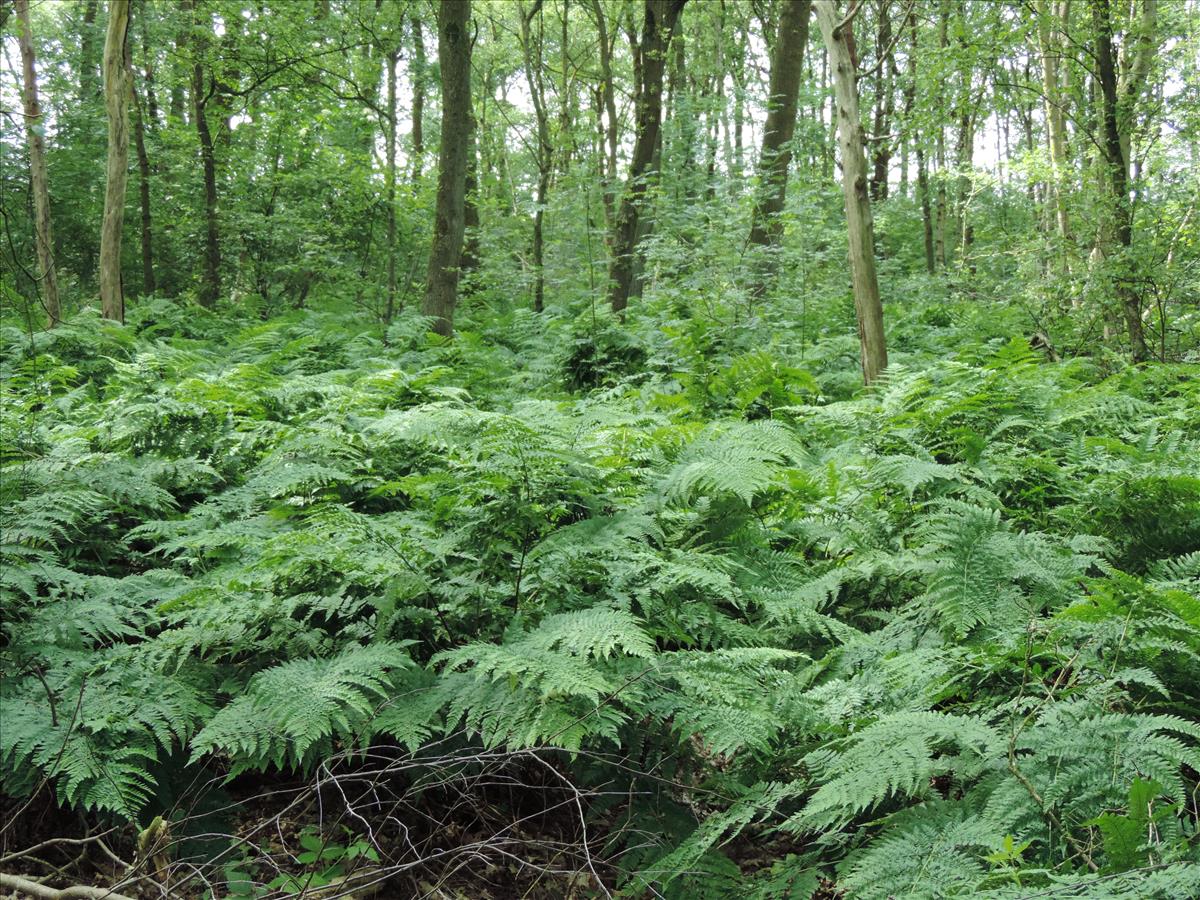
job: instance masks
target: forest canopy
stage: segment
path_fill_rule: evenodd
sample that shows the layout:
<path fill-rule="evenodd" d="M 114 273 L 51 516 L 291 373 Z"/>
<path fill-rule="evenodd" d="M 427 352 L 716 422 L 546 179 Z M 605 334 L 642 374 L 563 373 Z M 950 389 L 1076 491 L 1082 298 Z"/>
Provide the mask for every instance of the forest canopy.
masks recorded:
<path fill-rule="evenodd" d="M 1200 897 L 1200 0 L 0 0 L 0 895 L 42 898 L 581 898 Z"/>

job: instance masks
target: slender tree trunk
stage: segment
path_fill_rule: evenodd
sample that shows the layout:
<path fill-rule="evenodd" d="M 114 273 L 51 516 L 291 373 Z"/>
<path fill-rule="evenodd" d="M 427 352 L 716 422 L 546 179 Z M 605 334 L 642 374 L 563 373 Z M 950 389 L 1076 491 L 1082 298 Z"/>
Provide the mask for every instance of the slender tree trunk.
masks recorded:
<path fill-rule="evenodd" d="M 100 94 L 100 85 L 99 60 L 97 56 L 97 30 L 96 23 L 99 7 L 99 0 L 87 0 L 84 9 L 80 38 L 79 92 L 78 97 L 80 104 L 89 103 Z"/>
<path fill-rule="evenodd" d="M 146 100 L 146 118 L 148 127 L 154 132 L 158 128 L 159 106 L 155 83 L 155 59 L 150 42 L 148 17 L 150 8 L 145 0 L 142 0 L 139 17 L 141 24 L 143 71 Z"/>
<path fill-rule="evenodd" d="M 110 0 L 107 31 L 103 57 L 103 77 L 105 101 L 108 119 L 108 136 L 105 201 L 100 240 L 100 290 L 102 315 L 106 318 L 124 322 L 124 300 L 121 267 L 121 254 L 127 178 L 129 135 L 128 35 L 130 0 Z"/>
<path fill-rule="evenodd" d="M 1101 142 L 1111 208 L 1108 213 L 1109 224 L 1101 227 L 1111 229 L 1111 237 L 1106 236 L 1097 244 L 1103 254 L 1105 245 L 1113 245 L 1119 255 L 1118 259 L 1109 261 L 1115 270 L 1113 289 L 1123 312 L 1134 362 L 1141 362 L 1149 358 L 1141 318 L 1141 302 L 1132 283 L 1132 210 L 1130 201 L 1127 151 L 1129 140 L 1121 140 L 1121 99 L 1113 41 L 1112 13 L 1109 0 L 1093 0 L 1092 9 L 1096 37 L 1095 52 L 1097 79 L 1102 101 L 1101 120 Z"/>
<path fill-rule="evenodd" d="M 385 179 L 387 243 L 387 294 L 385 314 L 385 326 L 390 325 L 395 314 L 397 294 L 396 255 L 396 153 L 398 109 L 397 104 L 397 75 L 398 51 L 392 48 L 386 57 L 387 97 L 386 124 L 386 164 Z"/>
<path fill-rule="evenodd" d="M 480 128 L 472 115 L 470 126 L 470 136 L 468 140 L 466 174 L 464 192 L 464 244 L 460 264 L 460 273 L 476 271 L 481 263 L 479 233 L 481 227 L 478 201 L 479 188 L 478 179 L 477 145 Z"/>
<path fill-rule="evenodd" d="M 1058 234 L 1063 243 L 1064 260 L 1069 264 L 1067 249 L 1071 234 L 1065 188 L 1065 174 L 1067 165 L 1065 113 L 1059 65 L 1065 42 L 1064 36 L 1069 14 L 1070 0 L 1038 0 L 1037 8 L 1039 48 L 1042 59 L 1042 82 L 1050 152 L 1055 218 Z"/>
<path fill-rule="evenodd" d="M 934 235 L 934 226 L 931 205 L 931 194 L 924 148 L 918 143 L 916 150 L 918 189 L 922 214 L 923 238 L 926 268 L 929 274 L 934 274 L 936 270 L 936 261 Z"/>
<path fill-rule="evenodd" d="M 772 54 L 767 114 L 759 163 L 759 184 L 757 200 L 753 209 L 749 242 L 763 247 L 777 244 L 783 227 L 779 219 L 785 203 L 788 172 L 792 158 L 791 147 L 796 121 L 798 96 L 812 6 L 811 0 L 784 0 Z"/>
<path fill-rule="evenodd" d="M 975 117 L 969 94 L 971 85 L 968 80 L 967 92 L 960 118 L 956 152 L 956 162 L 959 172 L 956 202 L 956 217 L 960 242 L 959 266 L 966 265 L 974 237 L 973 224 L 970 217 L 970 201 L 973 190 L 973 178 L 971 174 L 973 165 L 973 150 L 975 131 Z M 973 263 L 970 271 L 974 273 Z"/>
<path fill-rule="evenodd" d="M 895 111 L 894 89 L 891 79 L 892 33 L 889 8 L 890 0 L 880 0 L 878 7 L 878 25 L 876 43 L 877 86 L 873 127 L 874 139 L 872 159 L 873 171 L 868 190 L 872 201 L 887 199 L 889 187 L 888 180 L 892 153 L 892 143 L 888 134 Z"/>
<path fill-rule="evenodd" d="M 664 69 L 667 42 L 686 0 L 645 0 L 645 16 L 639 52 L 641 63 L 641 90 L 638 95 L 636 136 L 626 189 L 616 221 L 610 275 L 609 299 L 613 311 L 619 314 L 626 309 L 633 285 L 639 220 L 646 194 L 648 177 L 660 136 Z"/>
<path fill-rule="evenodd" d="M 187 123 L 185 88 L 185 81 L 190 86 L 191 76 L 190 66 L 186 78 L 180 77 L 168 77 L 169 90 L 168 109 L 168 123 L 173 122 Z M 191 43 L 189 39 L 190 27 L 184 26 L 179 29 L 174 41 L 177 60 L 186 60 L 186 54 L 188 47 Z M 181 9 L 189 13 L 187 22 L 191 23 L 191 13 L 193 0 L 181 0 Z"/>
<path fill-rule="evenodd" d="M 730 186 L 736 195 L 741 192 L 745 170 L 745 147 L 744 134 L 746 117 L 745 113 L 746 89 L 746 48 L 748 37 L 744 25 L 738 25 L 736 29 L 736 40 L 734 46 L 734 57 L 730 61 L 729 71 L 733 84 L 733 155 L 730 167 Z"/>
<path fill-rule="evenodd" d="M 599 45 L 601 77 L 600 89 L 606 120 L 604 131 L 607 155 L 602 184 L 607 233 L 611 233 L 614 226 L 615 208 L 614 187 L 616 176 L 618 141 L 618 125 L 612 69 L 613 40 L 609 36 L 603 8 L 599 0 L 592 0 L 592 7 L 597 26 Z"/>
<path fill-rule="evenodd" d="M 468 29 L 470 14 L 470 0 L 440 0 L 438 15 L 438 60 L 441 73 L 442 117 L 437 194 L 433 238 L 422 310 L 424 315 L 434 317 L 434 331 L 445 336 L 452 335 L 465 225 L 465 195 L 468 139 L 471 125 L 470 90 L 471 39 Z"/>
<path fill-rule="evenodd" d="M 782 232 L 781 214 L 785 204 L 787 180 L 792 156 L 791 147 L 795 127 L 799 86 L 802 72 L 812 5 L 811 0 L 784 0 L 772 53 L 767 115 L 759 164 L 758 198 L 753 209 L 749 244 L 765 248 L 777 246 Z M 769 254 L 764 269 L 755 279 L 753 293 L 759 297 L 766 292 L 774 266 Z"/>
<path fill-rule="evenodd" d="M 843 169 L 842 183 L 847 224 L 850 263 L 861 350 L 861 360 L 864 383 L 870 386 L 888 365 L 881 302 L 874 260 L 873 222 L 868 189 L 868 176 L 858 98 L 857 67 L 852 22 L 844 22 L 841 4 L 831 0 L 817 0 L 817 17 L 829 54 L 834 80 L 839 143 Z"/>
<path fill-rule="evenodd" d="M 934 226 L 935 263 L 938 268 L 945 268 L 947 261 L 947 240 L 948 197 L 945 168 L 946 164 L 945 129 L 944 122 L 946 110 L 945 89 L 939 84 L 937 96 L 938 121 L 935 148 L 936 178 L 936 214 Z M 948 0 L 941 1 L 938 17 L 938 36 L 939 52 L 944 58 L 948 45 L 948 23 L 950 12 Z"/>
<path fill-rule="evenodd" d="M 521 18 L 520 35 L 525 73 L 535 115 L 536 129 L 535 163 L 538 171 L 532 238 L 532 251 L 534 274 L 533 308 L 536 313 L 544 310 L 544 216 L 548 195 L 553 159 L 553 148 L 550 137 L 549 118 L 543 74 L 544 69 L 543 58 L 544 36 L 540 15 L 542 6 L 541 0 L 536 0 L 527 11 L 522 3 L 518 10 Z M 538 20 L 536 34 L 533 28 L 535 16 Z"/>
<path fill-rule="evenodd" d="M 190 81 L 194 122 L 200 147 L 205 198 L 205 239 L 203 276 L 198 299 L 204 307 L 213 307 L 221 295 L 220 270 L 221 259 L 218 214 L 218 195 L 214 143 L 207 116 L 207 106 L 214 92 L 206 91 L 204 70 L 201 55 L 203 48 L 200 42 L 193 40 L 188 43 L 194 55 Z M 194 0 L 185 0 L 184 9 L 194 14 L 196 8 Z"/>
<path fill-rule="evenodd" d="M 19 25 L 19 41 L 23 72 L 23 106 L 30 161 L 30 176 L 33 199 L 37 253 L 40 271 L 40 291 L 50 327 L 56 326 L 61 320 L 61 309 L 54 256 L 43 123 L 39 102 L 36 77 L 36 61 L 29 12 L 28 0 L 16 0 L 15 6 Z"/>
<path fill-rule="evenodd" d="M 413 42 L 413 57 L 410 69 L 410 76 L 413 88 L 411 137 L 412 171 L 413 183 L 418 182 L 422 174 L 424 150 L 423 124 L 425 101 L 426 77 L 426 57 L 422 26 L 419 16 L 413 15 L 411 19 Z"/>
<path fill-rule="evenodd" d="M 150 185 L 151 169 L 145 143 L 145 130 L 141 105 L 139 96 L 134 85 L 131 69 L 129 76 L 130 98 L 134 114 L 133 123 L 139 174 L 139 197 L 141 217 L 140 242 L 142 269 L 142 290 L 149 295 L 155 293 L 157 288 L 153 262 L 152 227 Z"/>
<path fill-rule="evenodd" d="M 910 14 L 908 21 L 910 31 L 909 76 L 906 91 L 905 114 L 906 118 L 905 129 L 911 135 L 915 148 L 917 172 L 917 190 L 922 216 L 923 247 L 927 272 L 932 275 L 936 270 L 933 224 L 930 189 L 924 139 L 913 127 L 911 113 L 914 104 L 918 77 L 917 61 L 919 54 L 919 39 L 915 15 Z"/>

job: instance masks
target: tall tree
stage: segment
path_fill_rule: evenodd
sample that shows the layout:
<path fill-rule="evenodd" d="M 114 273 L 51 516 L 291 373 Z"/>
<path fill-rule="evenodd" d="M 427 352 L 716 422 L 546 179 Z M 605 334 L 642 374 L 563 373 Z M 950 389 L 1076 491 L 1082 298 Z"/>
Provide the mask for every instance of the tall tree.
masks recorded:
<path fill-rule="evenodd" d="M 636 135 L 626 188 L 615 223 L 610 270 L 609 301 L 614 312 L 621 313 L 626 309 L 633 285 L 638 238 L 638 227 L 654 157 L 659 146 L 661 127 L 663 84 L 667 44 L 676 22 L 687 0 L 645 0 L 643 29 L 635 60 L 640 59 L 640 89 L 637 94 Z"/>
<path fill-rule="evenodd" d="M 101 231 L 100 252 L 100 297 L 103 317 L 119 321 L 124 321 L 124 299 L 121 266 L 121 253 L 128 165 L 129 135 L 128 31 L 130 15 L 130 0 L 110 0 L 102 67 L 105 102 L 108 120 L 108 140 L 105 201 Z"/>
<path fill-rule="evenodd" d="M 798 94 L 807 43 L 812 0 L 782 0 L 780 21 L 772 52 L 767 116 L 760 153 L 758 194 L 753 210 L 749 241 L 751 245 L 767 248 L 778 245 L 782 230 L 780 215 L 784 207 L 788 173 L 792 157 L 791 147 L 796 123 Z M 754 293 L 759 296 L 765 292 L 771 268 L 769 254 L 766 266 L 754 283 Z"/>
<path fill-rule="evenodd" d="M 875 54 L 875 105 L 873 125 L 873 147 L 872 162 L 873 170 L 869 187 L 870 198 L 874 201 L 887 199 L 889 186 L 888 179 L 893 149 L 893 143 L 888 133 L 895 113 L 894 71 L 895 67 L 890 8 L 891 0 L 878 0 Z"/>
<path fill-rule="evenodd" d="M 397 83 L 398 47 L 391 47 L 386 54 L 387 107 L 385 111 L 386 138 L 385 159 L 385 191 L 387 207 L 386 225 L 387 229 L 387 291 L 385 315 L 385 324 L 390 324 L 395 314 L 397 291 L 396 255 L 397 245 L 396 185 L 397 177 L 396 158 L 397 126 L 398 116 Z"/>
<path fill-rule="evenodd" d="M 947 246 L 948 196 L 946 173 L 946 153 L 945 122 L 947 111 L 946 90 L 943 80 L 939 79 L 935 94 L 937 121 L 935 140 L 936 184 L 934 226 L 934 246 L 935 266 L 945 268 L 948 256 Z M 937 15 L 938 37 L 938 57 L 944 62 L 949 44 L 948 32 L 951 9 L 949 0 L 941 0 Z"/>
<path fill-rule="evenodd" d="M 1066 41 L 1066 28 L 1069 18 L 1070 0 L 1038 0 L 1037 7 L 1038 44 L 1042 62 L 1042 89 L 1050 153 L 1055 220 L 1059 237 L 1064 243 L 1064 255 L 1071 233 L 1066 198 L 1066 185 L 1067 147 L 1065 101 L 1063 94 L 1060 64 Z"/>
<path fill-rule="evenodd" d="M 448 336 L 452 334 L 465 225 L 465 197 L 467 158 L 471 124 L 470 72 L 472 43 L 468 28 L 470 16 L 470 0 L 440 0 L 438 11 L 438 59 L 441 76 L 442 118 L 440 141 L 438 183 L 432 244 L 422 311 L 435 319 L 433 327 L 437 333 Z"/>
<path fill-rule="evenodd" d="M 79 83 L 78 99 L 80 103 L 91 103 L 100 94 L 100 61 L 97 57 L 96 23 L 99 7 L 99 0 L 86 0 L 79 38 L 80 42 Z"/>
<path fill-rule="evenodd" d="M 1140 7 L 1141 13 L 1131 24 L 1132 34 L 1127 37 L 1126 63 L 1120 67 L 1114 47 L 1114 30 L 1110 0 L 1093 0 L 1092 8 L 1095 39 L 1096 77 L 1100 92 L 1101 108 L 1100 138 L 1109 207 L 1100 226 L 1097 248 L 1103 256 L 1117 255 L 1107 262 L 1113 274 L 1112 287 L 1123 313 L 1134 362 L 1144 361 L 1148 356 L 1142 320 L 1141 300 L 1135 282 L 1135 260 L 1132 252 L 1133 236 L 1133 212 L 1129 187 L 1130 175 L 1129 166 L 1136 105 L 1158 45 L 1156 0 L 1144 0 Z"/>
<path fill-rule="evenodd" d="M 597 105 L 597 120 L 602 104 L 605 120 L 602 132 L 602 142 L 605 151 L 597 156 L 601 162 L 603 201 L 607 225 L 610 234 L 614 226 L 615 216 L 615 202 L 613 190 L 616 174 L 618 143 L 618 125 L 613 78 L 612 61 L 616 32 L 615 28 L 610 38 L 603 6 L 599 0 L 591 0 L 591 8 L 597 28 L 600 64 L 600 101 Z"/>
<path fill-rule="evenodd" d="M 518 5 L 520 20 L 520 40 L 527 84 L 535 115 L 536 133 L 534 156 L 538 175 L 536 190 L 532 237 L 532 252 L 535 282 L 534 287 L 533 309 L 540 313 L 544 307 L 544 216 L 552 170 L 554 147 L 551 141 L 544 75 L 544 30 L 541 13 L 543 0 L 535 0 L 526 10 L 523 2 Z"/>
<path fill-rule="evenodd" d="M 189 42 L 193 55 L 190 82 L 194 122 L 200 147 L 204 189 L 205 235 L 202 282 L 198 298 L 202 305 L 211 307 L 219 300 L 221 289 L 221 255 L 218 216 L 218 195 L 215 151 L 212 133 L 210 129 L 207 109 L 216 89 L 215 83 L 210 89 L 206 84 L 203 54 L 207 40 L 193 40 Z M 183 10 L 190 12 L 195 27 L 196 0 L 184 0 Z M 194 33 L 203 34 L 207 29 L 193 27 Z"/>
<path fill-rule="evenodd" d="M 853 17 L 860 5 L 855 4 L 847 15 L 837 0 L 816 0 L 817 17 L 828 52 L 833 73 L 839 146 L 843 170 L 842 183 L 848 235 L 849 255 L 861 353 L 861 365 L 864 383 L 870 385 L 888 365 L 881 301 L 875 266 L 873 221 L 868 189 L 868 176 L 858 98 L 857 63 L 853 30 Z"/>
<path fill-rule="evenodd" d="M 23 69 L 23 100 L 25 127 L 30 159 L 30 178 L 34 207 L 36 245 L 40 271 L 41 293 L 50 328 L 61 321 L 61 309 L 54 256 L 43 122 L 39 103 L 36 74 L 36 60 L 29 11 L 28 0 L 16 0 L 15 6 L 20 28 L 18 37 Z"/>
<path fill-rule="evenodd" d="M 423 127 L 426 87 L 426 69 L 427 65 L 423 31 L 420 19 L 417 15 L 412 15 L 411 20 L 413 51 L 410 68 L 410 77 L 413 92 L 412 107 L 412 122 L 410 135 L 412 160 L 412 177 L 414 182 L 419 181 L 423 170 L 424 144 L 424 131 Z"/>
<path fill-rule="evenodd" d="M 133 67 L 129 64 L 127 74 L 129 90 L 129 99 L 133 112 L 134 135 L 139 174 L 139 202 L 141 215 L 140 240 L 142 271 L 142 291 L 152 295 L 157 288 L 154 266 L 150 185 L 151 169 L 145 141 L 146 123 L 146 113 L 143 109 L 140 95 L 137 90 Z M 147 40 L 146 6 L 144 0 L 139 6 L 139 18 L 142 23 L 142 51 L 145 58 L 146 90 L 148 99 L 153 96 L 152 68 Z M 152 121 L 155 114 L 151 105 L 150 117 Z"/>
<path fill-rule="evenodd" d="M 916 95 L 918 74 L 919 38 L 915 16 L 910 12 L 908 19 L 910 42 L 908 57 L 908 76 L 905 88 L 905 131 L 910 135 L 915 148 L 917 171 L 917 191 L 921 210 L 923 243 L 926 271 L 932 275 L 936 269 L 932 211 L 925 143 L 922 134 L 914 127 L 913 110 Z"/>

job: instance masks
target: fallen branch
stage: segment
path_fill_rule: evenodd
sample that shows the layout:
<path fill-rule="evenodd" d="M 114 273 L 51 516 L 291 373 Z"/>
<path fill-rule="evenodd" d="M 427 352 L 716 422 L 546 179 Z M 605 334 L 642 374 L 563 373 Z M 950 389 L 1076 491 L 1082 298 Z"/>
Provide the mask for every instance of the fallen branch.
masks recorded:
<path fill-rule="evenodd" d="M 12 874 L 0 873 L 0 888 L 16 891 L 40 900 L 134 900 L 126 896 L 118 894 L 108 889 L 79 885 L 58 889 Z"/>

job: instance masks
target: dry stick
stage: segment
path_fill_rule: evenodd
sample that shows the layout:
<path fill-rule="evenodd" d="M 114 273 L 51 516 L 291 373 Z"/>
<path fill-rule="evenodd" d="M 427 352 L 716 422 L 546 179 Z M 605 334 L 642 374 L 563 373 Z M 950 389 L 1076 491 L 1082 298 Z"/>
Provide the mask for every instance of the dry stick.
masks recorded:
<path fill-rule="evenodd" d="M 109 889 L 78 885 L 62 889 L 58 889 L 11 874 L 0 873 L 0 888 L 14 890 L 39 900 L 134 900 L 126 896 L 115 893 Z"/>
<path fill-rule="evenodd" d="M 23 850 L 16 851 L 0 858 L 0 866 L 17 859 L 28 856 L 48 847 L 64 845 L 81 845 L 99 841 L 104 837 L 117 829 L 113 827 L 99 834 L 80 838 L 56 838 L 47 840 Z"/>

